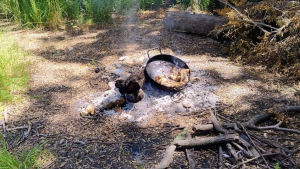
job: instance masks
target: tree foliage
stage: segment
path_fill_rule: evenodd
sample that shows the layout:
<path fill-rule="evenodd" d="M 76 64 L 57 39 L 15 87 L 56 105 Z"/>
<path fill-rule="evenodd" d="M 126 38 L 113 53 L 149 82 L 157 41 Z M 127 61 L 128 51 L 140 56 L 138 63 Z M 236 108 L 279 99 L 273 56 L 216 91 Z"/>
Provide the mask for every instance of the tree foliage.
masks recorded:
<path fill-rule="evenodd" d="M 219 14 L 225 16 L 229 22 L 218 29 L 222 32 L 224 32 L 226 37 L 230 38 L 232 41 L 231 45 L 227 48 L 227 51 L 234 56 L 240 58 L 249 63 L 256 63 L 263 64 L 271 68 L 294 78 L 300 78 L 300 8 L 300 2 L 284 0 L 280 1 L 272 0 L 253 1 L 249 0 L 233 0 L 229 1 L 222 1 L 227 7 L 218 11 Z"/>

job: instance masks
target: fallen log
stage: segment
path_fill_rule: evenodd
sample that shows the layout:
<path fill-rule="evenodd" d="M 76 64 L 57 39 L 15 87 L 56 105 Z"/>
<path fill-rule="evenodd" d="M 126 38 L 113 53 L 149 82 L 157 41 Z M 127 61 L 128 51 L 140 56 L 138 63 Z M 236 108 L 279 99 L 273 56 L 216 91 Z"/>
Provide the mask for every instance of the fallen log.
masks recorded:
<path fill-rule="evenodd" d="M 197 147 L 202 146 L 213 145 L 215 144 L 226 143 L 238 140 L 239 138 L 238 134 L 225 134 L 227 135 L 222 135 L 213 137 L 197 138 L 185 140 L 179 140 L 174 142 L 175 145 L 181 148 Z"/>
<path fill-rule="evenodd" d="M 187 13 L 171 12 L 167 12 L 166 17 L 163 22 L 165 28 L 168 29 L 175 31 L 184 32 L 195 33 L 207 36 L 209 35 L 213 37 L 217 37 L 217 32 L 213 31 L 216 26 L 220 26 L 226 23 L 226 19 L 223 18 L 219 16 L 210 15 L 206 14 L 193 14 Z"/>

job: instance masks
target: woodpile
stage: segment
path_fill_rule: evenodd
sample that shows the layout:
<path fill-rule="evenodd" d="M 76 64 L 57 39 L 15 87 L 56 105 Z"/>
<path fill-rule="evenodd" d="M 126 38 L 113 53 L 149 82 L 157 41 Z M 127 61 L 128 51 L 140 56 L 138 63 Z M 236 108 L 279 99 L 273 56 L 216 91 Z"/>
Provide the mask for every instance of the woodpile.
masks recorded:
<path fill-rule="evenodd" d="M 156 167 L 157 169 L 168 168 L 173 161 L 173 155 L 177 149 L 185 150 L 187 159 L 189 163 L 189 168 L 194 169 L 195 167 L 194 148 L 206 148 L 209 146 L 213 148 L 217 146 L 218 152 L 218 168 L 237 168 L 244 167 L 258 159 L 260 164 L 270 169 L 270 163 L 268 160 L 273 158 L 273 160 L 278 161 L 286 160 L 280 164 L 288 167 L 293 166 L 293 162 L 290 157 L 299 151 L 300 149 L 296 148 L 292 151 L 279 144 L 264 137 L 261 137 L 248 130 L 273 130 L 282 131 L 300 134 L 299 130 L 284 128 L 280 127 L 282 120 L 277 124 L 272 126 L 260 127 L 257 125 L 275 116 L 275 113 L 266 113 L 254 116 L 249 120 L 245 122 L 237 122 L 223 123 L 218 120 L 216 116 L 221 116 L 216 114 L 211 108 L 210 111 L 210 124 L 201 124 L 192 126 L 191 135 L 187 129 L 186 129 L 175 138 L 171 145 L 167 147 L 165 152 L 164 157 Z M 276 109 L 269 109 L 273 111 L 280 111 L 281 113 L 295 111 L 300 112 L 300 107 L 284 107 Z M 199 136 L 208 133 L 216 133 L 215 136 Z"/>

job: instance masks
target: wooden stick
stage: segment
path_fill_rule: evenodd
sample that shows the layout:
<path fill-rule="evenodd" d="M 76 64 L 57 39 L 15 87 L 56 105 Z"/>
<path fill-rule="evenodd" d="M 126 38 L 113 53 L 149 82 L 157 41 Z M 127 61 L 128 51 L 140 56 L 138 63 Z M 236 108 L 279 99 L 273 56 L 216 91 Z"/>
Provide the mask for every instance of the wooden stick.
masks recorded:
<path fill-rule="evenodd" d="M 234 163 L 235 161 L 234 165 L 235 163 L 236 165 L 239 160 L 239 158 L 238 158 L 236 150 L 232 147 L 230 143 L 227 143 L 226 146 L 228 150 L 234 159 Z"/>
<path fill-rule="evenodd" d="M 221 169 L 223 168 L 223 152 L 222 147 L 220 144 L 218 148 L 219 151 L 219 155 L 218 168 Z"/>
<path fill-rule="evenodd" d="M 232 169 L 237 168 L 242 165 L 248 163 L 257 159 L 261 157 L 264 157 L 277 155 L 279 154 L 262 154 L 262 156 L 258 156 L 250 159 L 237 164 L 238 165 L 233 166 Z"/>
<path fill-rule="evenodd" d="M 173 160 L 173 155 L 175 151 L 176 147 L 175 145 L 170 145 L 166 150 L 163 158 L 156 168 L 157 169 L 164 169 L 168 167 L 169 167 L 170 163 L 171 164 Z"/>
<path fill-rule="evenodd" d="M 220 125 L 220 124 L 216 117 L 211 109 L 210 108 L 210 112 L 211 120 L 215 129 L 219 132 L 225 134 L 226 134 L 230 132 L 221 126 L 223 125 Z"/>
<path fill-rule="evenodd" d="M 185 152 L 186 150 L 186 155 L 188 160 L 190 169 L 195 169 L 195 161 L 194 152 L 194 148 L 190 148 L 192 149 L 186 149 Z M 187 139 L 192 139 L 191 134 L 190 136 L 189 132 L 187 132 Z"/>
<path fill-rule="evenodd" d="M 236 134 L 225 134 L 227 135 L 223 135 L 211 137 L 199 138 L 187 140 L 178 140 L 173 143 L 179 147 L 185 148 L 192 147 L 203 146 L 217 144 L 231 142 L 239 139 L 239 136 Z"/>

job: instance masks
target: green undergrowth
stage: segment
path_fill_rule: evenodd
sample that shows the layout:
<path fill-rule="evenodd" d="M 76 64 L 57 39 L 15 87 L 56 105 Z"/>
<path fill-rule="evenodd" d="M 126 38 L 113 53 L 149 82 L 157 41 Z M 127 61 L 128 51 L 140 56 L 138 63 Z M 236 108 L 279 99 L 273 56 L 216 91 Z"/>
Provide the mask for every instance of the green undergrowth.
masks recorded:
<path fill-rule="evenodd" d="M 47 162 L 55 160 L 54 156 L 48 151 L 46 150 L 42 150 L 42 147 L 46 142 L 39 144 L 28 150 L 24 150 L 20 152 L 16 153 L 12 153 L 7 150 L 6 142 L 3 136 L 0 133 L 0 168 L 7 169 L 26 169 L 43 168 L 43 166 L 48 163 Z"/>
<path fill-rule="evenodd" d="M 74 24 L 89 22 L 93 21 L 93 24 L 98 24 L 111 22 L 114 14 L 124 15 L 129 9 L 152 10 L 157 9 L 163 6 L 165 7 L 169 7 L 173 5 L 179 5 L 185 8 L 189 6 L 198 6 L 202 9 L 206 9 L 213 5 L 215 0 L 204 0 L 200 1 L 196 4 L 191 0 L 0 0 L 0 9 L 1 17 L 5 17 L 7 20 L 19 23 L 23 26 L 33 28 L 48 27 L 46 28 L 56 29 L 65 24 L 71 23 Z"/>
<path fill-rule="evenodd" d="M 0 34 L 0 107 L 8 103 L 17 102 L 21 100 L 21 96 L 26 89 L 30 77 L 29 70 L 29 65 L 30 67 L 29 60 L 25 52 L 19 48 L 15 41 L 6 33 L 2 31 Z"/>

